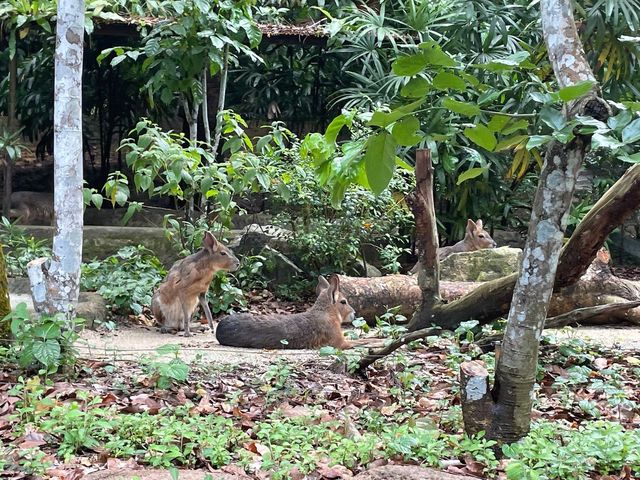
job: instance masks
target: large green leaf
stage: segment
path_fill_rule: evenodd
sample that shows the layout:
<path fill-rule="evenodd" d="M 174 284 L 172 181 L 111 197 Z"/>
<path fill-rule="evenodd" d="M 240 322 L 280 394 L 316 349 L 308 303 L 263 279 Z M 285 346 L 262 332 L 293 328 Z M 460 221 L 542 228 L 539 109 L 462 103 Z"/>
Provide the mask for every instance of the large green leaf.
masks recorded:
<path fill-rule="evenodd" d="M 461 102 L 451 98 L 445 98 L 443 101 L 443 106 L 451 111 L 465 116 L 470 117 L 480 114 L 480 107 L 475 104 L 465 102 Z"/>
<path fill-rule="evenodd" d="M 352 116 L 347 117 L 344 113 L 334 118 L 327 128 L 325 134 L 326 140 L 330 143 L 335 144 L 338 135 L 341 130 L 345 125 L 350 126 L 352 122 Z"/>
<path fill-rule="evenodd" d="M 400 57 L 395 60 L 392 65 L 392 71 L 399 76 L 413 76 L 421 72 L 428 65 L 424 55 L 421 53 Z"/>
<path fill-rule="evenodd" d="M 377 126 L 385 128 L 403 117 L 408 115 L 420 106 L 424 102 L 424 98 L 406 105 L 404 105 L 395 109 L 390 112 L 376 111 L 369 122 L 369 126 Z"/>
<path fill-rule="evenodd" d="M 417 133 L 420 128 L 420 123 L 418 119 L 414 114 L 403 118 L 396 122 L 392 130 L 392 135 L 397 144 L 403 146 L 412 146 L 416 144 L 421 140 L 422 136 Z"/>
<path fill-rule="evenodd" d="M 449 67 L 457 66 L 457 62 L 446 53 L 442 51 L 441 47 L 434 41 L 429 41 L 419 45 L 419 48 L 423 51 L 423 55 L 427 64 L 431 65 L 435 65 Z"/>
<path fill-rule="evenodd" d="M 491 131 L 497 133 L 501 132 L 509 121 L 510 117 L 503 115 L 498 114 L 493 116 L 487 126 Z"/>
<path fill-rule="evenodd" d="M 597 132 L 592 135 L 591 140 L 591 147 L 594 149 L 601 148 L 605 148 L 615 150 L 625 145 L 625 144 L 610 136 L 601 134 Z"/>
<path fill-rule="evenodd" d="M 560 89 L 558 93 L 561 100 L 567 102 L 578 98 L 584 95 L 590 91 L 596 82 L 594 81 L 587 80 Z"/>
<path fill-rule="evenodd" d="M 57 364 L 60 358 L 61 352 L 60 345 L 57 340 L 48 339 L 46 340 L 35 340 L 32 345 L 32 351 L 34 358 L 47 367 Z"/>
<path fill-rule="evenodd" d="M 550 127 L 554 130 L 562 130 L 566 124 L 566 120 L 563 114 L 559 111 L 549 106 L 544 106 L 540 112 L 540 119 Z"/>
<path fill-rule="evenodd" d="M 640 119 L 636 119 L 627 125 L 622 131 L 622 141 L 625 143 L 632 143 L 640 140 Z"/>
<path fill-rule="evenodd" d="M 468 170 L 460 174 L 456 182 L 456 185 L 459 185 L 466 181 L 477 177 L 483 174 L 487 169 L 486 167 L 476 167 Z"/>
<path fill-rule="evenodd" d="M 367 179 L 372 191 L 376 194 L 380 194 L 388 185 L 393 175 L 396 165 L 395 161 L 397 144 L 394 138 L 386 131 L 382 131 L 377 134 L 369 138 L 364 158 Z"/>
<path fill-rule="evenodd" d="M 486 149 L 487 150 L 492 151 L 496 147 L 497 143 L 496 137 L 486 126 L 482 125 L 478 125 L 471 128 L 466 128 L 464 131 L 464 135 L 470 140 L 474 143 Z"/>
<path fill-rule="evenodd" d="M 433 85 L 436 89 L 443 90 L 451 89 L 461 91 L 465 91 L 466 85 L 463 79 L 449 72 L 441 71 L 434 77 L 433 81 Z"/>
<path fill-rule="evenodd" d="M 411 98 L 420 98 L 425 96 L 429 91 L 431 87 L 429 82 L 425 79 L 421 77 L 417 77 L 410 80 L 407 84 L 403 86 L 400 92 L 401 96 Z"/>

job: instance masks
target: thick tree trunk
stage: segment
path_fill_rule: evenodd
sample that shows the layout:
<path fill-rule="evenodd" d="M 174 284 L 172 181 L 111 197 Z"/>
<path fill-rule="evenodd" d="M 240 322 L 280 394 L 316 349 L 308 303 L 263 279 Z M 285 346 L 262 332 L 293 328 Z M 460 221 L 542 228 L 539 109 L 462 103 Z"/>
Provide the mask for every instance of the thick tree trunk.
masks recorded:
<path fill-rule="evenodd" d="M 475 419 L 466 422 L 465 431 L 470 435 L 478 433 L 480 427 L 486 431 L 487 437 L 502 443 L 511 443 L 523 437 L 529 432 L 539 345 L 554 285 L 557 266 L 576 180 L 588 143 L 587 139 L 579 136 L 565 145 L 554 140 L 547 150 L 534 203 L 520 270 L 515 286 L 500 356 L 496 361 L 495 381 L 490 397 L 494 408 L 477 410 Z M 585 80 L 596 81 L 585 58 L 575 27 L 571 2 L 567 0 L 541 0 L 542 28 L 550 59 L 561 87 Z M 461 395 L 464 410 L 466 402 L 478 402 L 478 390 L 468 388 Z M 569 119 L 577 113 L 585 114 L 583 102 L 577 102 L 569 107 Z"/>
<path fill-rule="evenodd" d="M 9 292 L 5 257 L 4 257 L 2 245 L 0 245 L 0 320 L 11 312 L 11 308 Z M 10 322 L 0 322 L 0 342 L 10 339 Z"/>
<path fill-rule="evenodd" d="M 64 313 L 70 317 L 74 315 L 79 292 L 79 280 L 82 250 L 83 206 L 82 72 L 84 27 L 84 0 L 59 0 L 57 13 L 55 63 L 54 100 L 54 192 L 55 230 L 53 241 L 53 253 L 51 261 L 35 260 L 28 267 L 34 303 L 39 312 L 49 314 Z"/>
<path fill-rule="evenodd" d="M 441 302 L 439 291 L 439 266 L 437 250 L 438 246 L 438 240 L 433 191 L 433 168 L 431 160 L 431 152 L 427 149 L 421 149 L 416 151 L 416 163 L 415 167 L 416 185 L 415 192 L 407 197 L 407 201 L 414 215 L 416 230 L 417 247 L 420 253 L 417 279 L 421 292 L 421 303 L 414 315 L 412 322 L 429 323 L 433 317 L 433 308 Z"/>

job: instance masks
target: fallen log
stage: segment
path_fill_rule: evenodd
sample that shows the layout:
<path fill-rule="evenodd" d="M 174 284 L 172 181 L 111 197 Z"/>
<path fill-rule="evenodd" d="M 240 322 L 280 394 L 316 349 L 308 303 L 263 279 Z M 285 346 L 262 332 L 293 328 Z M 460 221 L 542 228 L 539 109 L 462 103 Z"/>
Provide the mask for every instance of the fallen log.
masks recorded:
<path fill-rule="evenodd" d="M 341 289 L 358 315 L 370 322 L 386 312 L 389 308 L 398 307 L 397 313 L 409 319 L 421 303 L 421 291 L 414 276 L 404 275 L 390 275 L 385 277 L 363 278 L 340 276 Z M 608 264 L 608 255 L 601 254 L 590 266 L 577 282 L 554 293 L 549 310 L 549 316 L 558 316 L 576 309 L 632 301 L 640 300 L 640 282 L 614 276 Z M 452 302 L 463 297 L 466 302 L 464 308 L 469 308 L 467 303 L 477 299 L 477 292 L 481 292 L 484 299 L 491 299 L 493 291 L 503 289 L 505 285 L 511 281 L 512 275 L 490 282 L 440 282 L 440 294 L 443 300 Z M 588 318 L 583 322 L 592 324 L 615 323 L 626 321 L 640 325 L 640 307 L 623 311 L 617 310 Z M 478 307 L 478 317 L 471 314 L 460 322 L 474 318 L 486 323 L 500 316 L 482 318 L 480 308 L 487 302 L 479 302 Z M 434 310 L 434 319 L 449 306 L 455 306 L 459 301 L 451 304 L 438 306 Z M 451 328 L 460 323 L 444 325 L 436 320 L 435 324 L 444 328 Z M 501 310 L 495 305 L 489 307 L 506 313 L 509 299 Z"/>

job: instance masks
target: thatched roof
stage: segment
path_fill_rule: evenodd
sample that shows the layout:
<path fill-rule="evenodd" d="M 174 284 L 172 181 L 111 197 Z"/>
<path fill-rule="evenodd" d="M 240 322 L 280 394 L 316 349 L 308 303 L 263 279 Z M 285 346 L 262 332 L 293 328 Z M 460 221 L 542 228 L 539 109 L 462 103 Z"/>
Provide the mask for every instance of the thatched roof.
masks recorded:
<path fill-rule="evenodd" d="M 257 24 L 263 35 L 265 42 L 274 43 L 286 43 L 316 45 L 325 45 L 328 35 L 326 31 L 321 23 L 308 23 L 295 25 L 285 24 Z M 121 16 L 121 19 L 96 19 L 96 23 L 95 34 L 108 36 L 131 37 L 137 36 L 137 27 L 142 25 L 153 26 L 164 19 L 153 17 L 129 17 Z"/>

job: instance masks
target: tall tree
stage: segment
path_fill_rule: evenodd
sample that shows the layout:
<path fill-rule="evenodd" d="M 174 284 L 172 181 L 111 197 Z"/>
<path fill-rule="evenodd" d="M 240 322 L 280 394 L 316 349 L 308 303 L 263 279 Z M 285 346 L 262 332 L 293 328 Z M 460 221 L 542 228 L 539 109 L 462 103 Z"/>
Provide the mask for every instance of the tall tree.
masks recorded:
<path fill-rule="evenodd" d="M 61 312 L 70 316 L 74 314 L 79 292 L 79 281 L 82 251 L 83 203 L 82 111 L 82 77 L 85 0 L 59 0 L 57 12 L 54 93 L 54 191 L 55 231 L 52 259 L 39 259 L 31 262 L 28 268 L 35 308 L 39 312 L 50 314 Z"/>
<path fill-rule="evenodd" d="M 508 443 L 518 440 L 529 432 L 533 394 L 537 366 L 539 342 L 545 323 L 549 302 L 553 291 L 555 276 L 577 175 L 590 141 L 588 137 L 577 135 L 574 139 L 565 144 L 555 141 L 549 145 L 540 177 L 518 279 L 516 283 L 501 350 L 497 352 L 497 363 L 493 391 L 489 391 L 487 371 L 477 361 L 463 364 L 461 373 L 463 409 L 466 431 L 471 434 L 485 429 L 489 437 Z M 590 116 L 605 121 L 609 113 L 607 105 L 600 97 L 595 78 L 587 61 L 576 29 L 570 0 L 541 0 L 541 12 L 543 33 L 551 63 L 559 86 L 564 88 L 591 81 L 594 86 L 589 93 L 566 105 L 563 116 L 568 120 L 578 115 Z"/>

